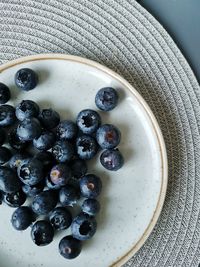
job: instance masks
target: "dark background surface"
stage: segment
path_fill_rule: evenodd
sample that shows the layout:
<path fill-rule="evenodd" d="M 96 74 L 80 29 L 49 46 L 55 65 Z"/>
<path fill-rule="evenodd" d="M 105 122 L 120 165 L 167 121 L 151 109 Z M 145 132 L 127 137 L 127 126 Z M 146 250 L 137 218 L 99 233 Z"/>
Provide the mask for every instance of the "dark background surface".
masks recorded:
<path fill-rule="evenodd" d="M 177 44 L 192 68 L 199 82 L 200 82 L 200 0 L 138 0 L 138 2 L 150 12 L 164 27 L 166 29 Z"/>

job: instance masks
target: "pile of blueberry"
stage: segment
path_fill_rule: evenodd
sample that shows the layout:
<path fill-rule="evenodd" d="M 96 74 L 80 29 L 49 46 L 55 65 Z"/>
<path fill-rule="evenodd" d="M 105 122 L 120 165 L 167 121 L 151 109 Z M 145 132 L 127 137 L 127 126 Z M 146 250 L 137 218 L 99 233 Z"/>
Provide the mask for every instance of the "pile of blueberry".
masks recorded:
<path fill-rule="evenodd" d="M 101 125 L 101 117 L 96 111 L 89 109 L 82 110 L 77 116 L 76 123 L 70 120 L 60 121 L 60 116 L 55 110 L 49 109 L 40 110 L 38 104 L 30 100 L 24 100 L 15 107 L 6 104 L 11 97 L 9 88 L 4 84 L 0 82 L 0 192 L 1 200 L 11 207 L 17 208 L 12 215 L 11 222 L 15 230 L 24 230 L 31 226 L 31 236 L 34 243 L 39 246 L 43 246 L 52 242 L 55 232 L 71 227 L 71 234 L 63 238 L 59 244 L 59 251 L 62 256 L 68 259 L 75 258 L 80 254 L 83 240 L 89 239 L 95 234 L 97 226 L 95 215 L 100 211 L 100 204 L 96 198 L 100 195 L 102 188 L 102 183 L 100 178 L 94 174 L 88 174 L 86 160 L 92 159 L 97 153 L 99 149 L 104 149 L 100 157 L 101 164 L 108 170 L 115 171 L 122 167 L 124 161 L 121 152 L 117 149 L 121 136 L 120 132 L 114 125 L 108 124 Z M 99 89 L 96 95 L 95 102 L 99 110 L 110 111 L 117 105 L 118 97 L 116 90 L 110 87 Z M 15 76 L 15 83 L 18 88 L 27 91 L 34 89 L 38 83 L 38 76 L 33 70 L 26 68 L 18 71 Z M 72 218 L 71 211 L 66 207 L 74 207 L 82 196 L 81 213 Z M 28 198 L 30 205 L 22 206 Z"/>

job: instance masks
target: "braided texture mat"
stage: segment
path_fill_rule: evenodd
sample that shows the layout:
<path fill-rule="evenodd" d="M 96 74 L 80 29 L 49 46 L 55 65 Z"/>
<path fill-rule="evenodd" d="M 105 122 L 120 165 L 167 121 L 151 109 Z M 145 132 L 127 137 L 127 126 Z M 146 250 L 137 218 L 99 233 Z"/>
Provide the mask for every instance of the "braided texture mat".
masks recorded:
<path fill-rule="evenodd" d="M 197 267 L 200 260 L 200 140 L 199 132 L 200 120 L 200 93 L 199 86 L 189 66 L 173 41 L 166 32 L 155 19 L 136 2 L 132 0 L 80 0 L 76 1 L 70 0 L 0 0 L 0 63 L 22 56 L 39 53 L 67 53 L 81 56 L 98 61 L 116 71 L 127 79 L 140 92 L 152 109 L 159 122 L 164 135 L 168 152 L 169 166 L 169 182 L 166 200 L 161 216 L 151 236 L 140 250 L 125 266 L 144 267 L 153 267 L 188 266 Z"/>

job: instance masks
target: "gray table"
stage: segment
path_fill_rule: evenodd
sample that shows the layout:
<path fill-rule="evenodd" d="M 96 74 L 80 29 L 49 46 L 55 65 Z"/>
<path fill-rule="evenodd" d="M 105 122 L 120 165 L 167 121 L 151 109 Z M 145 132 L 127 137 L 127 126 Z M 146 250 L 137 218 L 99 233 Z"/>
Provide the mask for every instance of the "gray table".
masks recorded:
<path fill-rule="evenodd" d="M 148 10 L 164 27 L 169 33 L 175 41 L 185 56 L 193 70 L 199 82 L 200 82 L 200 0 L 138 0 L 138 2 Z"/>

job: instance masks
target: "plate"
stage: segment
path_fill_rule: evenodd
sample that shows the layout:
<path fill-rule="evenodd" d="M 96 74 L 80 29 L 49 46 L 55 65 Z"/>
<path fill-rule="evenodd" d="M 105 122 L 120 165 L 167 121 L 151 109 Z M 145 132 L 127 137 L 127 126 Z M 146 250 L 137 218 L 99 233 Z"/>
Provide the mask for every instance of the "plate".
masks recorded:
<path fill-rule="evenodd" d="M 31 99 L 39 103 L 41 107 L 46 108 L 50 107 L 60 112 L 61 118 L 75 120 L 78 112 L 83 109 L 88 108 L 97 109 L 94 102 L 97 90 L 106 86 L 112 86 L 118 91 L 120 98 L 118 106 L 110 113 L 100 112 L 103 122 L 115 124 L 122 131 L 122 140 L 119 148 L 125 157 L 125 166 L 117 172 L 106 171 L 99 163 L 99 156 L 89 163 L 89 171 L 101 176 L 103 184 L 103 191 L 100 199 L 102 208 L 100 213 L 97 217 L 98 227 L 96 235 L 90 240 L 84 243 L 82 253 L 76 259 L 68 261 L 58 254 L 58 241 L 64 236 L 70 233 L 70 229 L 56 235 L 54 242 L 45 247 L 38 247 L 32 243 L 30 236 L 30 228 L 23 232 L 18 232 L 13 229 L 10 223 L 10 219 L 13 209 L 4 205 L 0 207 L 1 212 L 0 229 L 0 250 L 1 266 L 10 267 L 16 266 L 25 267 L 41 266 L 46 267 L 61 267 L 65 266 L 76 267 L 94 267 L 120 266 L 128 260 L 142 246 L 154 227 L 160 214 L 164 202 L 167 185 L 167 159 L 164 141 L 158 124 L 148 105 L 135 89 L 123 78 L 111 70 L 95 62 L 80 57 L 57 54 L 47 54 L 31 56 L 12 61 L 0 66 L 0 81 L 11 87 L 12 97 L 10 104 L 17 104 L 23 99 Z M 33 91 L 23 92 L 17 89 L 14 84 L 14 75 L 19 68 L 29 67 L 39 74 L 40 83 Z"/>

